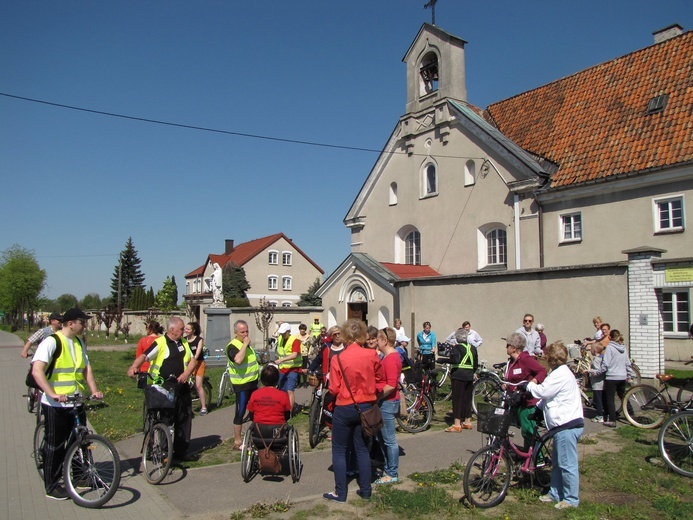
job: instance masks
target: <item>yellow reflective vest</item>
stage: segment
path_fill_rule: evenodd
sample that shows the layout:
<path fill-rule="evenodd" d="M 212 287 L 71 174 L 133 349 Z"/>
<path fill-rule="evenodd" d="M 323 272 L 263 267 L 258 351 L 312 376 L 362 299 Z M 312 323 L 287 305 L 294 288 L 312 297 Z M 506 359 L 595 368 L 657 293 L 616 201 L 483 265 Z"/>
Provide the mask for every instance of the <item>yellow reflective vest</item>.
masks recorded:
<path fill-rule="evenodd" d="M 86 387 L 85 370 L 86 366 L 84 361 L 83 348 L 81 341 L 76 336 L 73 339 L 75 359 L 73 360 L 70 350 L 67 338 L 60 332 L 56 332 L 53 336 L 57 343 L 59 340 L 61 350 L 59 356 L 55 362 L 53 371 L 48 380 L 56 394 L 69 395 L 78 392 L 82 393 Z"/>
<path fill-rule="evenodd" d="M 230 360 L 228 364 L 228 371 L 232 385 L 243 385 L 258 380 L 259 376 L 259 365 L 255 351 L 249 344 L 242 364 L 237 364 Z M 226 350 L 228 355 L 228 350 L 230 346 L 234 346 L 240 351 L 243 346 L 243 342 L 235 337 L 227 346 Z"/>
<path fill-rule="evenodd" d="M 152 342 L 158 346 L 158 350 L 156 358 L 150 363 L 149 372 L 154 381 L 157 377 L 158 378 L 162 364 L 169 354 L 169 350 L 166 336 L 162 335 Z M 185 338 L 181 338 L 181 342 L 184 347 L 183 370 L 184 371 L 193 356 L 189 344 Z"/>
<path fill-rule="evenodd" d="M 296 336 L 290 335 L 286 341 L 283 340 L 283 336 L 278 336 L 277 354 L 280 359 L 293 353 L 292 346 L 294 342 L 298 340 Z M 299 352 L 298 356 L 291 360 L 284 362 L 279 365 L 279 369 L 296 368 L 302 367 L 302 354 Z"/>
<path fill-rule="evenodd" d="M 470 344 L 459 344 L 456 346 L 461 349 L 464 347 L 462 359 L 459 364 L 452 365 L 452 368 L 472 369 L 474 368 L 473 361 L 473 357 Z"/>

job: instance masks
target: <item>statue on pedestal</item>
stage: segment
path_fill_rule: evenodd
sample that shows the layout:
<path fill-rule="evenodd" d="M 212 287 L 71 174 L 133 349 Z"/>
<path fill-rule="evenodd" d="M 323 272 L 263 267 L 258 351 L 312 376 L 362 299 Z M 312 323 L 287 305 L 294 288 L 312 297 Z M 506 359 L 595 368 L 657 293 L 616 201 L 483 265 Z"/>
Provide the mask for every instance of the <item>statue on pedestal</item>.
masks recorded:
<path fill-rule="evenodd" d="M 225 307 L 224 303 L 222 289 L 222 270 L 218 263 L 214 263 L 213 266 L 214 270 L 211 278 L 212 294 L 212 306 L 217 307 Z"/>

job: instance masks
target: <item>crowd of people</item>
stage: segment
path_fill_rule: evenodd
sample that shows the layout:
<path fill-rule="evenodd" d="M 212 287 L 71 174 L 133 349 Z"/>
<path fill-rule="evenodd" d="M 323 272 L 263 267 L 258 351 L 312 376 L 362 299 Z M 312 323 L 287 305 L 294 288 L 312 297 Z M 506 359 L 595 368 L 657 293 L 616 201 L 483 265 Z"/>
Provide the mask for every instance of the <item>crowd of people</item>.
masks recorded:
<path fill-rule="evenodd" d="M 374 485 L 389 484 L 399 481 L 399 449 L 396 436 L 396 418 L 401 408 L 400 386 L 415 363 L 424 370 L 436 367 L 439 343 L 429 321 L 424 322 L 413 350 L 409 349 L 410 340 L 397 318 L 391 327 L 378 329 L 354 318 L 327 330 L 317 315 L 310 327 L 301 323 L 296 334 L 289 323 L 279 323 L 275 333 L 277 339 L 276 360 L 262 368 L 256 351 L 251 344 L 248 323 L 238 319 L 233 325 L 233 337 L 226 348 L 229 375 L 236 396 L 233 425 L 234 448 L 243 449 L 242 425 L 247 412 L 254 424 L 273 426 L 285 424 L 297 409 L 294 390 L 311 376 L 321 378 L 325 386 L 324 412 L 332 425 L 332 465 L 335 489 L 322 495 L 327 501 L 346 501 L 349 476 L 356 476 L 359 497 L 369 499 Z M 543 326 L 526 313 L 521 327 L 506 337 L 507 366 L 504 376 L 508 391 L 521 393 L 516 415 L 526 450 L 534 443 L 536 408 L 542 408 L 548 429 L 555 432 L 551 489 L 541 500 L 556 503 L 556 508 L 575 507 L 579 504 L 579 473 L 577 467 L 577 442 L 584 428 L 583 412 L 575 376 L 568 366 L 568 351 L 561 341 L 547 344 Z M 39 344 L 34 356 L 32 372 L 43 394 L 42 409 L 46 419 L 45 496 L 60 500 L 68 497 L 60 482 L 64 442 L 71 429 L 66 396 L 77 391 L 100 397 L 85 348 L 79 337 L 89 316 L 79 309 L 70 309 L 62 316 L 52 313 L 49 326 L 31 336 L 21 352 L 25 358 L 32 344 Z M 206 353 L 199 323 L 170 318 L 166 331 L 157 321 L 148 322 L 146 335 L 140 339 L 128 377 L 136 378 L 142 372 L 175 392 L 176 398 L 172 419 L 175 426 L 174 459 L 192 460 L 187 452 L 191 437 L 193 412 L 188 378 L 194 376 L 201 403 L 200 416 L 208 413 L 202 388 Z M 623 397 L 627 380 L 633 375 L 622 334 L 597 316 L 594 320 L 596 335 L 583 342 L 591 363 L 588 373 L 597 414 L 593 421 L 612 427 L 616 424 L 615 396 Z M 466 320 L 444 340 L 453 347 L 450 353 L 452 398 L 451 424 L 444 432 L 471 430 L 473 389 L 483 340 Z M 363 433 L 361 416 L 376 406 L 380 411 L 382 426 L 373 439 Z M 372 482 L 371 457 L 374 444 L 384 461 L 381 474 Z"/>

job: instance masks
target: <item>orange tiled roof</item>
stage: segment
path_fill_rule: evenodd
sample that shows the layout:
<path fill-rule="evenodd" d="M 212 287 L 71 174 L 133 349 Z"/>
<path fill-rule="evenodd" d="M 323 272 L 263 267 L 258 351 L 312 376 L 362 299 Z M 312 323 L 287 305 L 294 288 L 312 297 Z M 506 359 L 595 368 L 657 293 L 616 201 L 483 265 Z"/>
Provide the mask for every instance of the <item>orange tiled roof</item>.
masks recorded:
<path fill-rule="evenodd" d="M 404 279 L 425 277 L 436 276 L 440 276 L 440 273 L 439 273 L 428 265 L 421 265 L 401 264 L 381 262 L 382 265 L 400 278 Z"/>
<path fill-rule="evenodd" d="M 204 273 L 205 264 L 185 275 L 185 278 L 200 276 Z"/>
<path fill-rule="evenodd" d="M 681 35 L 491 105 L 485 113 L 502 133 L 526 150 L 558 164 L 559 170 L 551 176 L 551 188 L 563 187 L 618 175 L 671 166 L 693 160 L 693 32 L 689 31 Z M 669 94 L 668 102 L 663 112 L 646 115 L 648 103 L 652 98 L 664 94 Z"/>

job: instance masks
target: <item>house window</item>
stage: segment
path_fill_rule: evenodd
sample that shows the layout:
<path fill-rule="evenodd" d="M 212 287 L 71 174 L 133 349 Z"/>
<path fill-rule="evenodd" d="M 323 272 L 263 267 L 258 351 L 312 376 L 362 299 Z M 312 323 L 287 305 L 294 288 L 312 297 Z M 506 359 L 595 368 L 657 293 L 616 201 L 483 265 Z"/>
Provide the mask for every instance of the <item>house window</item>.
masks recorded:
<path fill-rule="evenodd" d="M 655 232 L 671 232 L 684 230 L 684 213 L 683 196 L 670 197 L 670 198 L 654 200 L 655 224 Z"/>
<path fill-rule="evenodd" d="M 282 253 L 282 265 L 285 266 L 291 266 L 292 264 L 292 253 L 286 251 Z"/>
<path fill-rule="evenodd" d="M 284 307 L 291 307 L 292 305 L 292 303 L 287 301 L 283 301 L 281 306 Z"/>
<path fill-rule="evenodd" d="M 501 265 L 505 266 L 507 263 L 507 244 L 506 231 L 503 229 L 493 229 L 486 234 L 487 250 L 487 265 Z"/>
<path fill-rule="evenodd" d="M 687 290 L 681 291 L 662 292 L 662 311 L 663 329 L 665 333 L 687 333 L 690 326 L 690 313 L 689 294 Z"/>
<path fill-rule="evenodd" d="M 393 181 L 390 185 L 389 194 L 389 206 L 396 205 L 398 201 L 397 192 L 397 183 Z"/>
<path fill-rule="evenodd" d="M 415 230 L 408 234 L 405 239 L 405 263 L 412 265 L 421 265 L 421 240 L 420 233 Z"/>
<path fill-rule="evenodd" d="M 576 213 L 560 215 L 560 242 L 574 242 L 582 240 L 582 235 L 581 212 Z"/>
<path fill-rule="evenodd" d="M 663 112 L 667 104 L 669 97 L 668 93 L 651 98 L 648 104 L 646 114 L 648 115 L 660 112 Z"/>
<path fill-rule="evenodd" d="M 268 304 L 271 307 L 275 307 L 275 309 L 278 305 L 278 302 L 276 301 L 269 301 Z"/>
<path fill-rule="evenodd" d="M 292 290 L 292 277 L 290 276 L 283 276 L 282 279 L 282 289 L 286 291 L 288 291 Z"/>
<path fill-rule="evenodd" d="M 276 251 L 269 251 L 269 265 L 278 265 L 278 252 Z"/>
<path fill-rule="evenodd" d="M 271 275 L 269 276 L 268 277 L 268 290 L 277 290 L 278 288 L 278 277 L 275 275 Z"/>
<path fill-rule="evenodd" d="M 190 282 L 186 281 L 186 294 L 191 294 L 191 286 Z"/>

